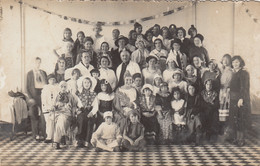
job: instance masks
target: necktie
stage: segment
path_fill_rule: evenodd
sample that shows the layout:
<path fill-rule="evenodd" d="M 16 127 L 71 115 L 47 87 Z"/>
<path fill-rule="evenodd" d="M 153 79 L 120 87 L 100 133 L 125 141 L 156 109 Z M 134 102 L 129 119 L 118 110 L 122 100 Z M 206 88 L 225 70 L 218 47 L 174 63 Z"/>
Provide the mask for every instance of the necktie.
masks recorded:
<path fill-rule="evenodd" d="M 180 58 L 180 55 L 177 51 L 177 56 L 176 57 L 179 68 L 181 69 L 182 66 Z"/>
<path fill-rule="evenodd" d="M 40 73 L 39 71 L 36 71 L 36 81 L 38 82 L 42 82 L 41 78 Z"/>
<path fill-rule="evenodd" d="M 120 74 L 118 86 L 119 87 L 123 85 L 124 85 L 124 78 L 123 77 L 127 67 L 127 63 L 122 63 L 121 73 Z"/>

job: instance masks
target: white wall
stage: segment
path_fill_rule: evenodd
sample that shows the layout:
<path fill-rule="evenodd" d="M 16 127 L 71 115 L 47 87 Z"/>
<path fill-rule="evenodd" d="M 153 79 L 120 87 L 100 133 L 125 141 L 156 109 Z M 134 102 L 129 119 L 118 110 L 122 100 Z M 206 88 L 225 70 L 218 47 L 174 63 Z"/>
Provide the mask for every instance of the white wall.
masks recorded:
<path fill-rule="evenodd" d="M 226 53 L 232 53 L 233 49 L 235 54 L 239 54 L 245 58 L 251 75 L 251 84 L 254 91 L 259 90 L 260 77 L 259 74 L 259 57 L 258 57 L 260 37 L 259 23 L 257 24 L 252 21 L 241 7 L 241 3 L 236 4 L 235 17 L 235 35 L 233 39 L 233 3 L 231 2 L 201 2 L 197 5 L 196 16 L 197 30 L 204 35 L 205 39 L 204 44 L 208 51 L 211 58 L 220 59 Z M 154 15 L 186 4 L 191 2 L 99 2 L 60 2 L 47 0 L 43 1 L 24 0 L 28 3 L 60 14 L 92 21 L 118 21 L 129 20 Z M 37 56 L 42 57 L 42 68 L 49 73 L 53 71 L 55 61 L 55 57 L 52 53 L 52 49 L 61 41 L 64 28 L 68 27 L 72 29 L 74 40 L 78 31 L 84 31 L 86 35 L 92 35 L 92 26 L 77 23 L 59 18 L 48 14 L 25 6 L 24 8 L 25 18 L 25 72 L 29 71 L 32 67 L 32 59 Z M 18 87 L 21 89 L 22 81 L 25 76 L 21 74 L 22 65 L 21 62 L 20 15 L 20 8 L 18 3 L 11 0 L 2 0 L 3 14 L 3 19 L 0 23 L 1 25 L 1 50 L 0 67 L 3 67 L 7 76 L 6 85 L 3 89 L 0 89 L 0 119 L 4 119 L 8 118 L 8 110 L 6 109 L 8 97 L 7 92 L 11 89 Z M 195 23 L 195 7 L 190 7 L 174 14 L 145 22 L 140 22 L 143 26 L 144 32 L 156 23 L 162 26 L 168 26 L 173 23 L 188 29 L 190 25 Z M 260 19 L 258 12 L 260 9 L 259 3 L 247 2 L 246 4 L 255 15 Z M 128 36 L 129 30 L 133 28 L 133 25 L 125 25 L 123 26 L 117 26 L 123 35 Z M 107 37 L 111 37 L 111 33 L 113 26 L 103 27 L 102 33 Z M 235 38 L 235 45 L 232 44 Z M 12 10 L 9 6 L 13 6 Z"/>

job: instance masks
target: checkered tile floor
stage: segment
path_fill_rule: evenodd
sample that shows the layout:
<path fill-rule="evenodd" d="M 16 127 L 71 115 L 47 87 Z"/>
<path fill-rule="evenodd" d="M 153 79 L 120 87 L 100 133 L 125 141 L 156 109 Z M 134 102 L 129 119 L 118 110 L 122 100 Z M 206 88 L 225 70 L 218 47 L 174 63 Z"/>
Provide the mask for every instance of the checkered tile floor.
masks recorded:
<path fill-rule="evenodd" d="M 260 128 L 260 116 L 254 117 L 253 130 L 249 131 L 249 135 L 247 139 L 247 145 L 243 147 L 239 147 L 225 143 L 221 143 L 209 144 L 205 143 L 198 147 L 190 145 L 176 145 L 148 146 L 146 152 L 95 152 L 92 148 L 91 150 L 83 149 L 77 149 L 73 147 L 66 147 L 60 150 L 56 150 L 49 144 L 39 143 L 33 140 L 30 136 L 21 135 L 17 136 L 12 142 L 7 136 L 3 136 L 3 133 L 0 133 L 0 166 L 19 165 L 30 165 L 34 166 L 39 165 L 60 165 L 64 166 L 69 165 L 82 165 L 86 166 L 103 165 L 110 166 L 125 165 L 136 165 L 140 166 L 145 165 L 156 165 L 160 166 L 167 165 L 206 165 L 210 166 L 241 165 L 253 165 L 260 166 L 260 146 L 258 138 L 258 131 Z"/>

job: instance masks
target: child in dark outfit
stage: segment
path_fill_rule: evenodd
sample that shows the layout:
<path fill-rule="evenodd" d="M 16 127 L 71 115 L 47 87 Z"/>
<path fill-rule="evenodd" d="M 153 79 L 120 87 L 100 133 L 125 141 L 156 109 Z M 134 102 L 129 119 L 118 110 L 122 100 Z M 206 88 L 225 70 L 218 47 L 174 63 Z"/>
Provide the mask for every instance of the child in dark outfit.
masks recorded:
<path fill-rule="evenodd" d="M 137 111 L 133 110 L 131 112 L 130 110 L 129 116 L 130 122 L 129 120 L 124 130 L 123 137 L 122 145 L 126 150 L 133 151 L 143 151 L 145 147 L 146 143 L 145 139 L 144 138 L 144 127 L 139 121 L 139 115 Z"/>

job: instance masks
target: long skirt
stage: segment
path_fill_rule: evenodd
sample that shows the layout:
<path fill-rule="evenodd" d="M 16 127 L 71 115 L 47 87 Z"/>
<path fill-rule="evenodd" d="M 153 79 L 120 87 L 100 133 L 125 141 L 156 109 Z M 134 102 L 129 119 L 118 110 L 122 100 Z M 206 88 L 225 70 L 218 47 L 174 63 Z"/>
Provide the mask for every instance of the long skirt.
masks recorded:
<path fill-rule="evenodd" d="M 62 137 L 67 135 L 70 124 L 70 121 L 71 117 L 67 115 L 60 113 L 56 113 L 55 116 L 55 129 L 54 138 L 54 142 L 59 143 L 61 142 L 61 139 Z"/>
<path fill-rule="evenodd" d="M 170 112 L 166 112 L 162 114 L 164 114 L 164 117 L 163 118 L 157 117 L 159 125 L 160 125 L 159 137 L 159 141 L 163 143 L 166 141 L 169 141 L 173 139 L 173 120 L 169 113 Z"/>

